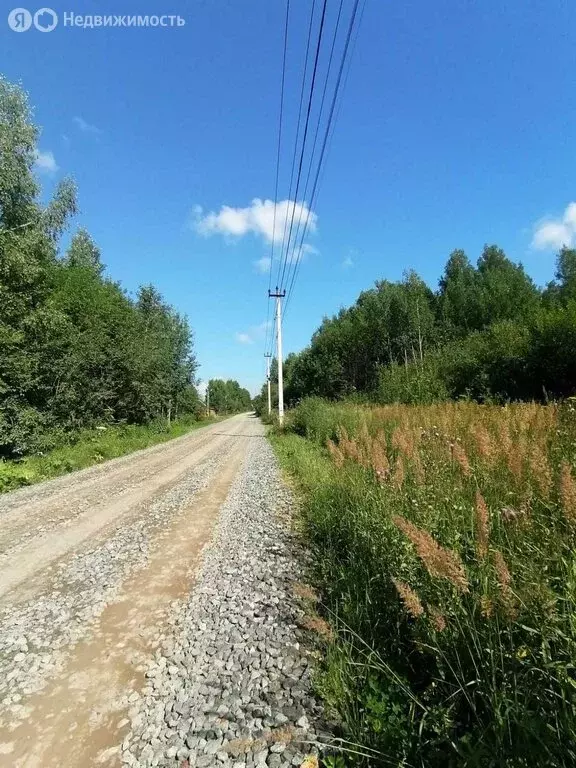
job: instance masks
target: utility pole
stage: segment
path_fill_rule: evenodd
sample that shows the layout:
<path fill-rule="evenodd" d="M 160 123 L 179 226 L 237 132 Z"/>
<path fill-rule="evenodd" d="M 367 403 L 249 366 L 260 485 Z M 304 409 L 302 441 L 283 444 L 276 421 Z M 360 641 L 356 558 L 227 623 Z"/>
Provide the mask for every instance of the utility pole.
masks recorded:
<path fill-rule="evenodd" d="M 210 400 L 209 387 L 209 383 L 208 381 L 206 392 L 206 414 L 208 418 L 210 415 Z"/>
<path fill-rule="evenodd" d="M 272 357 L 272 353 L 265 353 L 266 362 L 267 370 L 266 376 L 267 380 L 268 406 L 268 413 L 270 416 L 272 407 L 271 404 L 271 391 L 270 368 L 270 361 Z"/>
<path fill-rule="evenodd" d="M 281 305 L 281 301 L 285 296 L 285 290 L 279 291 L 276 286 L 276 291 L 273 293 L 269 291 L 269 297 L 276 298 L 276 315 L 277 337 L 277 351 L 278 373 L 278 412 L 279 424 L 282 426 L 284 418 L 284 405 L 283 382 L 283 369 L 282 346 L 282 328 Z"/>

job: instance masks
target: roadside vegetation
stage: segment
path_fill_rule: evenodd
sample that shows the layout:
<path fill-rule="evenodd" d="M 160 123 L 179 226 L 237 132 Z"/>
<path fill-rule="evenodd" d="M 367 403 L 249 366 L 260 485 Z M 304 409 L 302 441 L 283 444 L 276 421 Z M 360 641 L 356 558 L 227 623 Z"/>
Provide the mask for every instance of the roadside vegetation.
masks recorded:
<path fill-rule="evenodd" d="M 226 414 L 250 411 L 252 408 L 252 399 L 248 390 L 240 387 L 239 383 L 234 380 L 210 379 L 207 385 L 209 394 L 210 410 L 218 414 Z"/>
<path fill-rule="evenodd" d="M 45 453 L 75 440 L 84 430 L 105 425 L 113 435 L 119 422 L 144 427 L 162 419 L 169 429 L 172 421 L 198 413 L 201 407 L 195 385 L 196 362 L 188 320 L 166 303 L 153 285 L 143 286 L 132 297 L 106 272 L 100 251 L 88 232 L 81 228 L 73 233 L 66 247 L 62 239 L 78 210 L 76 186 L 71 179 L 61 180 L 48 204 L 43 203 L 38 176 L 39 159 L 38 128 L 34 125 L 26 96 L 20 87 L 0 78 L 0 460 Z"/>
<path fill-rule="evenodd" d="M 157 421 L 147 425 L 114 425 L 76 432 L 70 435 L 67 443 L 44 453 L 39 453 L 16 460 L 0 462 L 0 493 L 13 490 L 96 464 L 179 437 L 194 429 L 218 422 L 221 418 L 213 416 L 209 418 L 197 419 L 188 417 L 169 425 L 164 421 Z"/>
<path fill-rule="evenodd" d="M 557 256 L 555 279 L 542 288 L 537 287 L 521 265 L 513 263 L 498 246 L 486 246 L 474 266 L 462 250 L 452 252 L 434 291 L 413 271 L 408 271 L 400 282 L 381 280 L 358 296 L 357 302 L 330 318 L 325 318 L 304 350 L 287 356 L 284 366 L 285 403 L 294 407 L 303 397 L 314 395 L 331 399 L 351 398 L 384 404 L 397 402 L 423 404 L 464 397 L 481 402 L 504 403 L 514 399 L 547 402 L 576 394 L 576 250 L 563 248 Z M 266 403 L 266 386 L 256 401 L 260 410 Z M 273 393 L 276 399 L 276 360 L 272 366 Z"/>
<path fill-rule="evenodd" d="M 313 552 L 314 578 L 322 596 L 323 619 L 328 622 L 326 657 L 317 688 L 343 727 L 343 759 L 352 765 L 511 767 L 575 765 L 576 626 L 574 619 L 576 589 L 576 417 L 576 250 L 564 247 L 557 255 L 555 279 L 541 288 L 496 245 L 486 245 L 474 265 L 462 250 L 452 251 L 436 287 L 431 287 L 411 270 L 399 281 L 381 280 L 332 318 L 325 318 L 305 349 L 285 358 L 284 395 L 289 409 L 283 431 L 274 426 L 271 435 L 281 462 L 294 479 L 302 495 L 304 532 Z M 266 389 L 254 401 L 258 414 L 266 412 Z M 277 365 L 272 361 L 272 395 L 277 406 Z"/>
<path fill-rule="evenodd" d="M 142 286 L 132 297 L 106 272 L 99 249 L 86 229 L 77 229 L 64 247 L 63 238 L 78 210 L 76 186 L 71 179 L 61 180 L 48 204 L 43 203 L 39 178 L 39 130 L 34 124 L 25 91 L 0 77 L 0 493 L 133 451 L 176 436 L 204 423 L 205 407 L 196 388 L 197 361 L 193 350 L 193 335 L 187 320 L 167 304 L 153 285 Z M 211 382 L 213 392 L 212 411 L 215 416 L 250 410 L 250 394 L 232 380 Z"/>
<path fill-rule="evenodd" d="M 573 405 L 512 404 L 504 407 L 463 402 L 418 406 L 392 405 L 383 407 L 333 403 L 311 398 L 289 413 L 284 431 L 271 436 L 283 466 L 293 477 L 302 497 L 302 523 L 313 553 L 313 577 L 322 595 L 321 612 L 333 630 L 317 685 L 327 705 L 342 722 L 346 764 L 355 765 L 434 766 L 573 766 L 576 762 L 576 612 L 576 415 Z"/>

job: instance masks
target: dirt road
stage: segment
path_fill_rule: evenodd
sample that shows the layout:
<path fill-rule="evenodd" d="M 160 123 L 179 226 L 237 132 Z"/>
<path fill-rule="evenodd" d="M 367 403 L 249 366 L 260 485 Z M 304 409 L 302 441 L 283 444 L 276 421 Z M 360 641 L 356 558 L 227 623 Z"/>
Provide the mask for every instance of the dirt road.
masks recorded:
<path fill-rule="evenodd" d="M 175 602 L 188 596 L 203 546 L 209 540 L 221 508 L 252 444 L 263 440 L 263 428 L 254 417 L 241 415 L 175 440 L 62 478 L 0 497 L 0 766 L 83 766 L 95 764 L 120 765 L 119 746 L 130 727 L 126 713 L 139 694 L 150 658 L 159 651 L 162 635 L 158 629 L 168 621 Z"/>

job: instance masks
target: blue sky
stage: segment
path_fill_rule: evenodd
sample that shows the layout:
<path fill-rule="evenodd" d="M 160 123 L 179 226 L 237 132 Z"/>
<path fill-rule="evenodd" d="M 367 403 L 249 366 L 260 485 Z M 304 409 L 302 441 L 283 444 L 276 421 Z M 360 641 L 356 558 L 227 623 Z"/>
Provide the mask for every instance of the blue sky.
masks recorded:
<path fill-rule="evenodd" d="M 1 71 L 27 88 L 40 126 L 41 175 L 46 195 L 62 176 L 72 174 L 79 184 L 81 213 L 75 225 L 85 225 L 100 246 L 110 274 L 132 292 L 142 283 L 154 282 L 170 303 L 188 315 L 195 332 L 201 377 L 233 377 L 254 391 L 263 381 L 263 324 L 267 315 L 268 276 L 256 264 L 271 254 L 267 214 L 253 200 L 273 200 L 284 4 L 281 0 L 192 0 L 169 7 L 157 0 L 80 0 L 69 4 L 51 3 L 57 14 L 182 14 L 185 27 L 160 29 L 81 29 L 59 26 L 52 32 L 12 33 L 4 20 L 0 26 Z M 474 261 L 486 242 L 499 244 L 514 260 L 521 260 L 540 285 L 553 277 L 556 245 L 576 240 L 575 172 L 576 90 L 574 83 L 576 12 L 570 0 L 450 0 L 368 1 L 314 214 L 315 231 L 306 239 L 311 249 L 302 262 L 285 327 L 285 352 L 302 349 L 325 314 L 332 314 L 380 278 L 397 279 L 412 266 L 434 287 L 450 250 L 463 247 Z M 293 0 L 286 96 L 286 133 L 295 123 L 309 0 Z M 289 143 L 281 167 L 279 201 L 288 198 Z M 222 206 L 239 209 L 221 217 Z M 329 13 L 336 11 L 336 0 L 328 0 Z"/>

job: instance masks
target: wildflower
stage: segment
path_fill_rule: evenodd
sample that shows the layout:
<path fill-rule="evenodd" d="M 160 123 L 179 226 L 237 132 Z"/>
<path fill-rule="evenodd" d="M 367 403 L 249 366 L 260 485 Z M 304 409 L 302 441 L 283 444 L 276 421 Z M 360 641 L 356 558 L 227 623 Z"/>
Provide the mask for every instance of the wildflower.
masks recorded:
<path fill-rule="evenodd" d="M 377 482 L 383 487 L 389 479 L 390 475 L 390 470 L 388 469 L 386 470 L 376 470 L 375 473 Z"/>
<path fill-rule="evenodd" d="M 463 473 L 466 478 L 470 477 L 471 473 L 471 468 L 465 450 L 456 442 L 451 445 L 451 449 L 452 455 L 454 459 L 459 465 Z"/>
<path fill-rule="evenodd" d="M 404 462 L 401 456 L 399 455 L 396 460 L 392 481 L 395 488 L 399 490 L 402 488 L 404 482 L 405 474 Z"/>
<path fill-rule="evenodd" d="M 446 628 L 447 624 L 446 620 L 440 609 L 434 606 L 428 606 L 428 610 L 434 627 L 438 632 L 442 632 Z"/>
<path fill-rule="evenodd" d="M 506 457 L 508 467 L 512 475 L 518 480 L 521 478 L 523 465 L 523 451 L 520 445 L 515 448 L 511 446 L 509 451 L 507 452 Z"/>
<path fill-rule="evenodd" d="M 416 479 L 418 485 L 424 485 L 426 478 L 425 472 L 419 453 L 415 453 L 413 460 L 413 466 L 414 472 Z"/>
<path fill-rule="evenodd" d="M 570 466 L 567 461 L 563 461 L 561 466 L 560 481 L 560 495 L 562 506 L 566 519 L 572 523 L 576 523 L 576 483 L 573 478 Z"/>
<path fill-rule="evenodd" d="M 424 614 L 424 609 L 416 592 L 409 586 L 403 582 L 400 581 L 393 578 L 392 580 L 402 600 L 407 611 L 412 617 L 417 618 Z"/>
<path fill-rule="evenodd" d="M 478 557 L 483 560 L 488 554 L 489 530 L 489 515 L 486 503 L 481 493 L 477 489 L 476 494 L 475 514 L 476 518 L 476 549 Z"/>
<path fill-rule="evenodd" d="M 494 553 L 494 562 L 499 583 L 502 590 L 508 590 L 510 587 L 511 579 L 511 575 L 501 552 L 497 550 Z"/>
<path fill-rule="evenodd" d="M 478 455 L 490 463 L 491 463 L 494 456 L 494 450 L 489 432 L 482 423 L 475 427 L 473 433 L 475 438 Z"/>
<path fill-rule="evenodd" d="M 512 443 L 510 435 L 509 425 L 507 420 L 503 419 L 500 423 L 499 430 L 499 444 L 503 455 L 508 456 L 512 449 Z"/>
<path fill-rule="evenodd" d="M 546 499 L 549 497 L 552 486 L 552 479 L 550 467 L 546 456 L 540 445 L 535 444 L 531 452 L 529 463 L 531 474 L 535 479 L 542 497 Z"/>
<path fill-rule="evenodd" d="M 343 445 L 343 447 L 346 456 L 350 459 L 354 461 L 358 461 L 359 457 L 359 451 L 358 447 L 356 443 L 353 439 L 347 439 Z"/>
<path fill-rule="evenodd" d="M 384 430 L 379 430 L 376 436 L 375 441 L 375 442 L 379 443 L 381 447 L 385 450 L 387 446 L 387 442 L 386 437 Z"/>
<path fill-rule="evenodd" d="M 376 474 L 384 474 L 388 472 L 390 468 L 385 449 L 379 441 L 373 440 L 370 453 L 370 461 L 372 468 Z"/>
<path fill-rule="evenodd" d="M 507 606 L 509 615 L 513 618 L 514 608 L 514 596 L 510 585 L 511 585 L 512 578 L 510 572 L 502 554 L 499 550 L 494 551 L 494 563 L 498 581 L 502 597 L 505 604 Z"/>
<path fill-rule="evenodd" d="M 326 641 L 331 641 L 333 638 L 333 632 L 332 628 L 328 623 L 328 622 L 318 615 L 307 615 L 301 621 L 302 627 L 320 636 Z"/>
<path fill-rule="evenodd" d="M 301 765 L 301 768 L 319 768 L 319 763 L 317 755 L 309 754 L 311 755 L 307 755 Z"/>
<path fill-rule="evenodd" d="M 307 601 L 314 602 L 319 602 L 320 598 L 313 588 L 309 585 L 302 583 L 295 583 L 292 588 L 293 592 L 295 596 Z"/>
<path fill-rule="evenodd" d="M 411 541 L 429 573 L 434 577 L 444 578 L 451 582 L 460 592 L 468 592 L 468 582 L 463 565 L 457 553 L 441 546 L 428 532 L 420 529 L 411 522 L 400 516 L 396 515 L 392 519 L 394 523 L 407 537 Z"/>
<path fill-rule="evenodd" d="M 523 659 L 528 657 L 530 652 L 530 651 L 527 646 L 524 645 L 519 647 L 515 654 L 517 659 L 519 660 L 523 660 Z"/>
<path fill-rule="evenodd" d="M 480 602 L 482 615 L 486 618 L 490 618 L 493 614 L 493 603 L 487 595 L 483 595 Z"/>
<path fill-rule="evenodd" d="M 344 462 L 344 456 L 339 448 L 330 438 L 327 442 L 327 447 L 335 464 L 338 468 L 342 467 Z"/>

